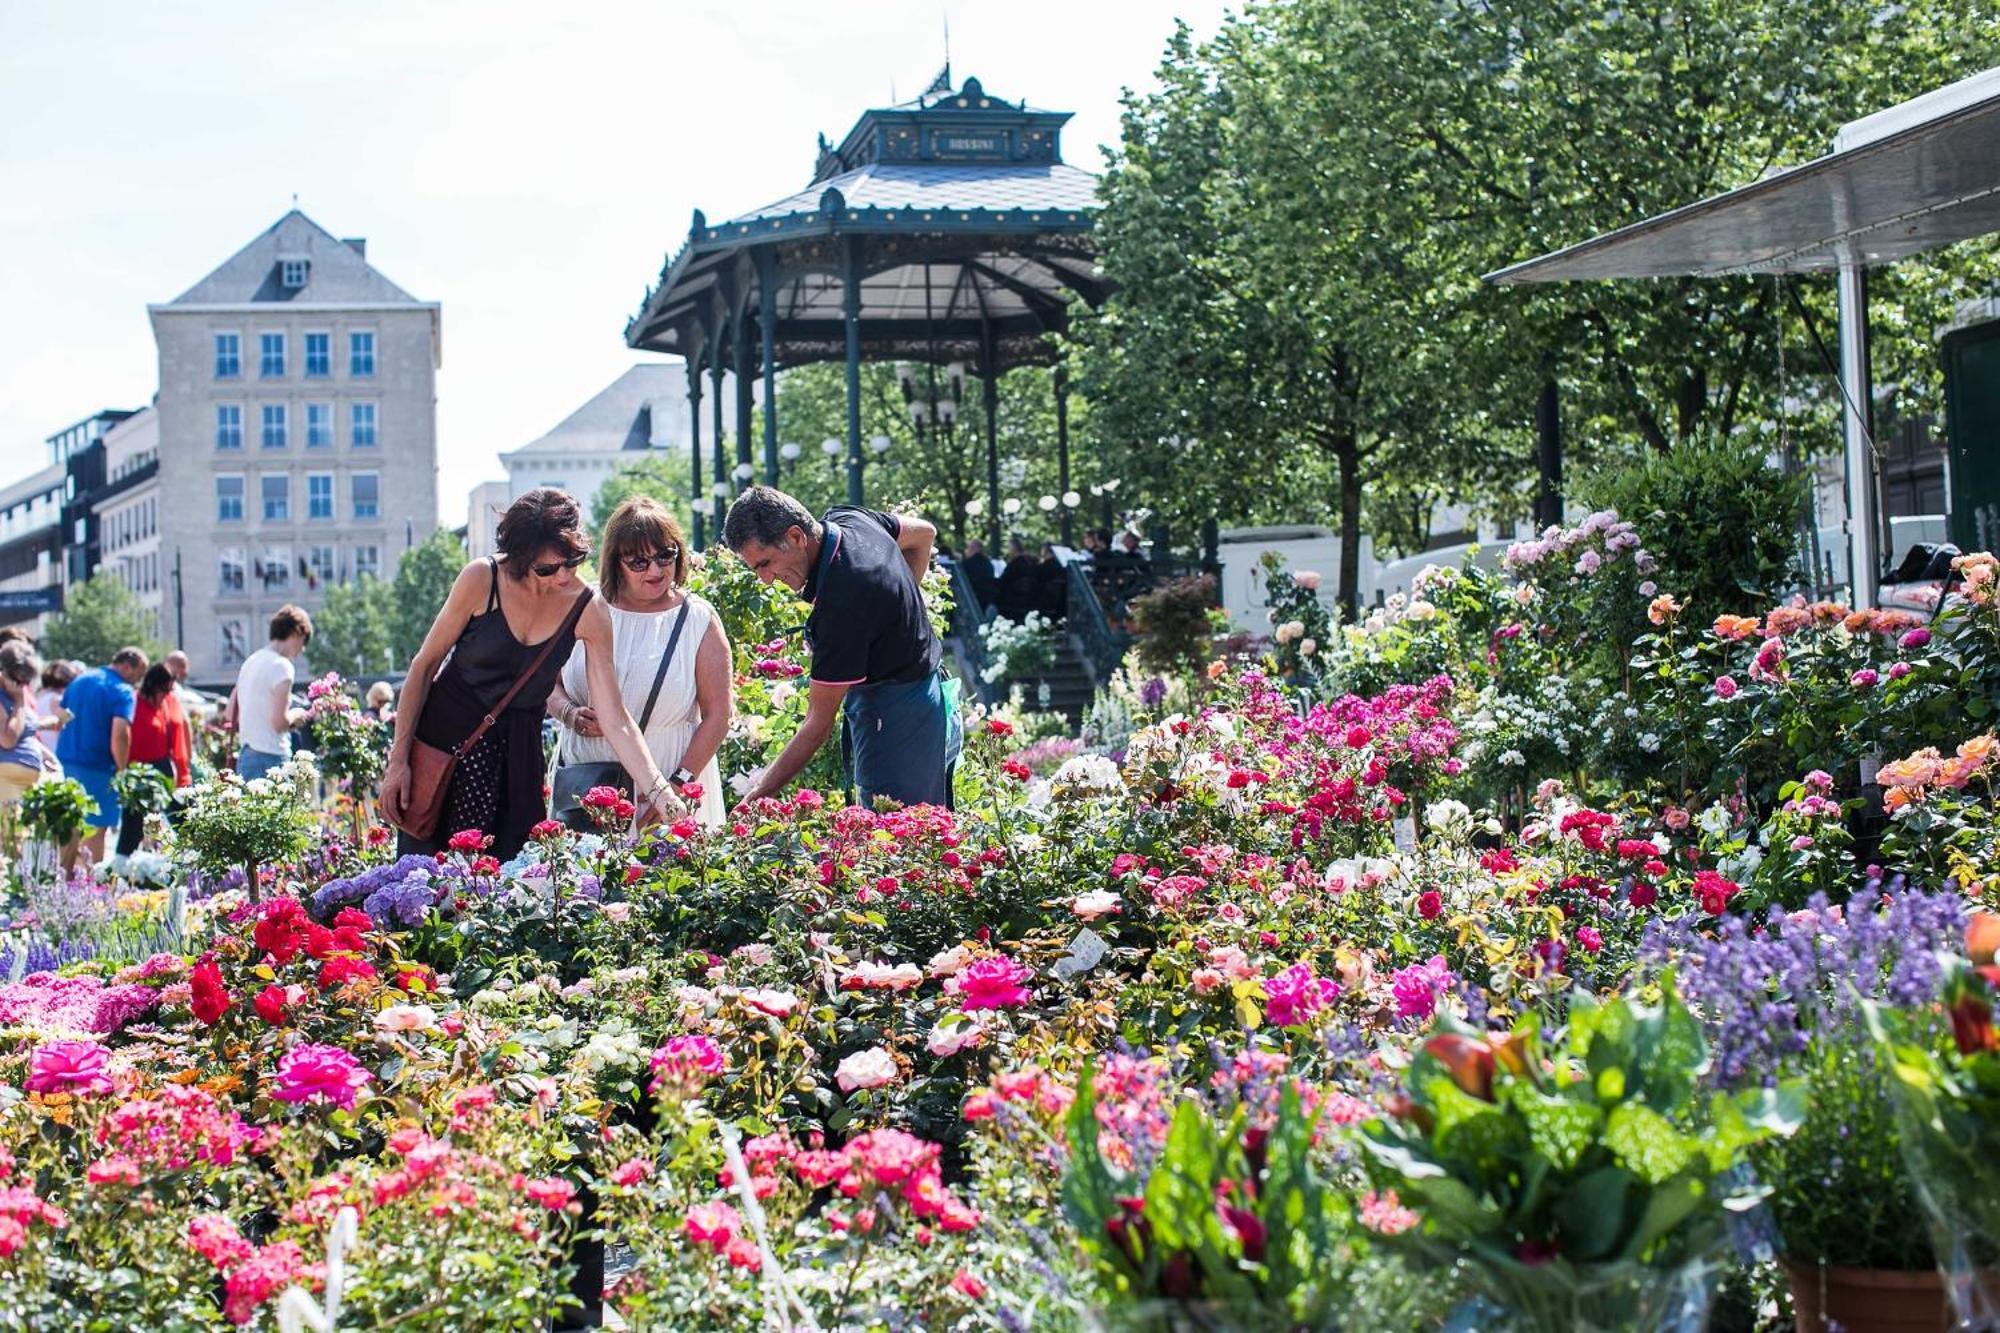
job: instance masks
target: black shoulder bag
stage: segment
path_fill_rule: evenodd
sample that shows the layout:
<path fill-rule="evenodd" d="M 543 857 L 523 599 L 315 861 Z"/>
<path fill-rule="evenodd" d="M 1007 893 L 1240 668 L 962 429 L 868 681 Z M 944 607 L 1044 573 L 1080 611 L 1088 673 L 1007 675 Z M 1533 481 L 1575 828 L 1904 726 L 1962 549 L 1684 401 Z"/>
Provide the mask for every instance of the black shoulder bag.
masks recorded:
<path fill-rule="evenodd" d="M 596 787 L 614 787 L 630 798 L 633 794 L 633 780 L 622 764 L 613 761 L 561 764 L 557 769 L 551 784 L 551 817 L 574 831 L 590 831 L 594 826 L 582 803 L 583 797 Z M 642 741 L 676 651 L 692 602 L 691 594 L 684 601 L 676 618 L 647 700 L 637 724 Z"/>

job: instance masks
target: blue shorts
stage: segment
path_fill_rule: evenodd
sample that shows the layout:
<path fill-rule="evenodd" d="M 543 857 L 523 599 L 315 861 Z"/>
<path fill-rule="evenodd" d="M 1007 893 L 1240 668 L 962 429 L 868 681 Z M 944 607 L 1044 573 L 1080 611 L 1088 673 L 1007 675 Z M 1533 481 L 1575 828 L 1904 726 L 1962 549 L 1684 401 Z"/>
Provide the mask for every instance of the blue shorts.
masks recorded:
<path fill-rule="evenodd" d="M 266 775 L 272 770 L 289 761 L 288 756 L 276 755 L 246 746 L 239 749 L 237 760 L 237 774 L 246 782 Z"/>
<path fill-rule="evenodd" d="M 96 804 L 96 811 L 85 818 L 89 827 L 103 829 L 118 827 L 122 819 L 120 803 L 112 788 L 113 770 L 71 764 L 65 770 L 64 776 L 76 781 Z"/>

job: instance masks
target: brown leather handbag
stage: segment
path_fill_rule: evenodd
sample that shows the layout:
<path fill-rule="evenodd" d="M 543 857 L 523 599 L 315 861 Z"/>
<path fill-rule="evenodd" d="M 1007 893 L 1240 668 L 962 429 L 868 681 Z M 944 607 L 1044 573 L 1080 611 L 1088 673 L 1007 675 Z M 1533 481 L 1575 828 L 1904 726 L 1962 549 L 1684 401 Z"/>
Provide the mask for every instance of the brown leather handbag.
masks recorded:
<path fill-rule="evenodd" d="M 409 797 L 400 815 L 385 810 L 394 826 L 417 841 L 430 841 L 441 823 L 450 783 L 461 758 L 473 748 L 545 662 L 557 644 L 575 624 L 595 592 L 586 587 L 560 629 L 551 636 L 494 707 L 488 710 L 477 727 L 461 742 L 448 751 L 413 737 L 408 760 L 411 773 Z"/>

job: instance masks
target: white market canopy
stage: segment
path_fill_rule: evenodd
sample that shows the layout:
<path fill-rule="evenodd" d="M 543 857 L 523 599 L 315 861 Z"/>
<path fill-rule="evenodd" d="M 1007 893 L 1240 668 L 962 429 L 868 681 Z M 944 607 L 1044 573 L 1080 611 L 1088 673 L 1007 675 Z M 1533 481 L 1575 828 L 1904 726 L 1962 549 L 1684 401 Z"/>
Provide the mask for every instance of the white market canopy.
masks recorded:
<path fill-rule="evenodd" d="M 1869 401 L 1863 269 L 1886 263 L 2000 230 L 2000 68 L 1995 68 L 1845 125 L 1828 155 L 1749 184 L 1486 275 L 1495 284 L 1688 275 L 1699 276 L 1839 270 L 1841 370 L 1847 463 L 1849 570 L 1855 604 L 1872 603 L 1879 574 L 1871 483 L 1874 448 L 1859 405 Z"/>

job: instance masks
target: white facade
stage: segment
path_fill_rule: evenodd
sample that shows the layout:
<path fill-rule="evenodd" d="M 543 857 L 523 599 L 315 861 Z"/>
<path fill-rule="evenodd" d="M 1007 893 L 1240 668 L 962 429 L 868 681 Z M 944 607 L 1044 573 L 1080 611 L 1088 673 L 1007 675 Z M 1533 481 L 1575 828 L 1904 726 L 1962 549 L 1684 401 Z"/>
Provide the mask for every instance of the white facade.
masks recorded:
<path fill-rule="evenodd" d="M 62 586 L 62 553 L 61 510 L 66 484 L 66 470 L 58 461 L 0 490 L 0 625 L 18 625 L 37 638 L 43 633 L 48 614 L 7 609 L 5 594 L 27 594 Z"/>
<path fill-rule="evenodd" d="M 493 552 L 493 524 L 510 501 L 537 487 L 552 486 L 571 493 L 588 517 L 599 489 L 614 472 L 652 453 L 671 451 L 685 454 L 693 434 L 685 368 L 681 363 L 655 362 L 634 365 L 539 439 L 499 457 L 508 478 L 503 482 L 484 482 L 471 490 L 467 523 L 467 545 L 474 558 Z M 733 462 L 737 454 L 734 378 L 726 375 L 722 381 L 724 453 Z M 704 460 L 713 457 L 715 420 L 711 381 L 703 379 L 701 434 Z M 754 452 L 761 458 L 761 441 Z"/>
<path fill-rule="evenodd" d="M 159 561 L 183 570 L 178 616 L 197 683 L 225 682 L 245 655 L 263 640 L 269 616 L 286 602 L 316 610 L 328 586 L 367 573 L 392 578 L 403 552 L 437 526 L 435 373 L 441 359 L 441 307 L 404 293 L 367 263 L 365 242 L 338 239 L 295 210 L 175 301 L 149 307 L 159 351 Z"/>
<path fill-rule="evenodd" d="M 150 471 L 150 475 L 97 506 L 100 537 L 99 570 L 119 578 L 151 616 L 151 634 L 156 638 L 172 638 L 175 627 L 172 615 L 171 558 L 163 557 L 160 539 L 160 488 L 158 472 L 159 417 L 155 408 L 147 407 L 103 433 L 107 487 Z"/>

